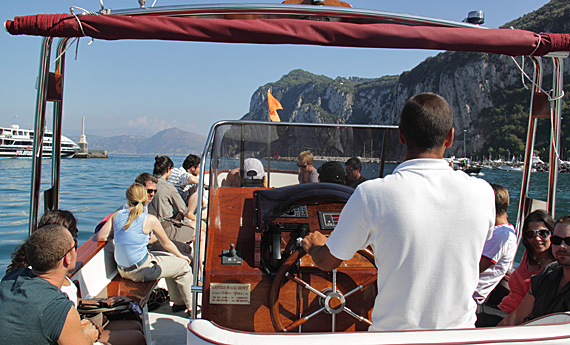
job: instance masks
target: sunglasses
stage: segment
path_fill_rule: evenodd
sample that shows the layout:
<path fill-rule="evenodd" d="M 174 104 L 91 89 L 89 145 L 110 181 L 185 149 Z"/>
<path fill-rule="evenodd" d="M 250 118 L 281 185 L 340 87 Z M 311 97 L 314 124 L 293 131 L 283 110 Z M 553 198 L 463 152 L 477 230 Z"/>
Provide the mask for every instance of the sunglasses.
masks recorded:
<path fill-rule="evenodd" d="M 308 166 L 306 164 L 304 165 L 297 164 L 298 167 L 301 168 L 305 168 Z"/>
<path fill-rule="evenodd" d="M 351 173 L 355 170 L 348 168 L 347 168 L 344 170 L 348 173 Z"/>
<path fill-rule="evenodd" d="M 536 237 L 537 235 L 541 237 L 542 238 L 547 238 L 551 235 L 551 231 L 549 230 L 542 229 L 538 230 L 528 230 L 525 232 L 525 236 L 527 239 L 531 239 Z"/>
<path fill-rule="evenodd" d="M 58 261 L 61 260 L 69 253 L 74 249 L 78 250 L 77 249 L 78 246 L 78 242 L 76 238 L 74 238 L 74 246 L 64 253 L 58 260 Z"/>
<path fill-rule="evenodd" d="M 570 246 L 570 237 L 565 237 L 563 238 L 559 236 L 553 235 L 550 240 L 551 240 L 551 243 L 555 245 L 561 245 L 563 240 L 567 246 Z"/>
<path fill-rule="evenodd" d="M 155 194 L 157 191 L 157 189 L 147 189 L 147 193 L 150 194 Z"/>

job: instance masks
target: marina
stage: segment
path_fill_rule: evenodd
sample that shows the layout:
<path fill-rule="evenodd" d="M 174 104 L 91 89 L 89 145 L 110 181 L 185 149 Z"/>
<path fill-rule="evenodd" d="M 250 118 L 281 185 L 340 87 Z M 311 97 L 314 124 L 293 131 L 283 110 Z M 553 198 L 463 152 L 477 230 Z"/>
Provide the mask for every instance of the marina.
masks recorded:
<path fill-rule="evenodd" d="M 97 241 L 90 229 L 125 200 L 118 197 L 138 173 L 152 170 L 148 157 L 109 157 L 109 170 L 93 169 L 92 161 L 62 162 L 56 153 L 50 163 L 43 163 L 40 155 L 33 155 L 30 163 L 0 162 L 3 169 L 29 165 L 29 214 L 12 206 L 13 214 L 0 222 L 7 239 L 21 240 L 23 227 L 34 232 L 42 209 L 70 208 L 87 227 L 79 234 L 83 243 L 77 251 L 77 265 L 69 276 L 78 289 L 79 297 L 87 299 L 127 296 L 140 306 L 140 318 L 147 344 L 211 344 L 312 343 L 343 344 L 349 341 L 361 344 L 412 344 L 427 343 L 450 344 L 566 344 L 570 339 L 570 313 L 556 313 L 517 327 L 438 329 L 408 329 L 367 332 L 376 295 L 377 267 L 383 263 L 376 259 L 385 254 L 365 248 L 331 272 L 321 271 L 299 245 L 308 232 L 320 231 L 328 235 L 333 232 L 342 209 L 354 190 L 347 186 L 329 183 L 297 184 L 298 167 L 295 161 L 273 159 L 277 152 L 310 150 L 318 157 L 349 157 L 366 156 L 360 143 L 375 140 L 378 162 L 366 162 L 362 173 L 371 177 L 388 175 L 401 158 L 402 137 L 396 125 L 300 123 L 230 120 L 213 123 L 201 158 L 198 189 L 197 227 L 193 247 L 192 305 L 188 307 L 190 319 L 148 311 L 147 300 L 158 281 L 135 282 L 122 277 L 112 256 L 113 242 Z M 563 60 L 570 49 L 568 34 L 541 33 L 507 29 L 483 29 L 477 24 L 349 8 L 339 1 L 329 0 L 319 6 L 296 4 L 274 5 L 199 5 L 114 11 L 112 15 L 45 15 L 11 19 L 5 25 L 10 34 L 43 35 L 35 121 L 36 132 L 41 132 L 46 120 L 45 106 L 54 90 L 49 79 L 65 77 L 65 49 L 72 37 L 85 36 L 108 40 L 150 39 L 236 43 L 321 45 L 381 48 L 437 49 L 530 56 L 533 72 L 528 131 L 522 170 L 510 172 L 481 169 L 477 174 L 510 187 L 514 210 L 511 221 L 519 229 L 527 214 L 540 206 L 555 215 L 569 211 L 565 193 L 556 194 L 569 181 L 558 176 Z M 537 121 L 551 121 L 549 170 L 532 173 L 532 162 Z M 262 160 L 265 184 L 252 185 L 244 175 L 245 160 L 252 157 Z M 553 88 L 549 97 L 544 97 L 542 59 L 548 59 L 555 68 L 548 82 Z M 52 37 L 61 37 L 56 49 L 55 72 L 51 72 Z M 54 107 L 54 118 L 62 120 L 62 94 Z M 225 185 L 233 168 L 238 170 L 237 184 Z M 33 152 L 42 152 L 43 136 L 34 140 Z M 54 121 L 53 136 L 61 135 L 61 121 Z M 2 254 L 15 243 L 3 242 Z M 11 181 L 17 190 L 26 184 Z M 167 339 L 165 334 L 175 335 L 175 340 Z M 81 177 L 67 180 L 68 174 Z"/>

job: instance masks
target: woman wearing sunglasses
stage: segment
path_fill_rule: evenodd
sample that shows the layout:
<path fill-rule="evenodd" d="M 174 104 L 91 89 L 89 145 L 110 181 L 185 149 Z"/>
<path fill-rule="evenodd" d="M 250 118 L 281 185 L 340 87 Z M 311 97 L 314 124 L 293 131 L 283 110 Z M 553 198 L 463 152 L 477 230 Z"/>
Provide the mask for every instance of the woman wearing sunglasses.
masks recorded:
<path fill-rule="evenodd" d="M 555 221 L 545 210 L 536 210 L 527 216 L 523 225 L 522 232 L 522 241 L 525 248 L 521 262 L 515 271 L 510 275 L 509 282 L 510 294 L 506 296 L 498 307 L 503 311 L 509 314 L 518 307 L 524 297 L 530 288 L 530 278 L 541 271 L 544 267 L 555 260 L 552 251 L 550 238 L 554 227 Z"/>

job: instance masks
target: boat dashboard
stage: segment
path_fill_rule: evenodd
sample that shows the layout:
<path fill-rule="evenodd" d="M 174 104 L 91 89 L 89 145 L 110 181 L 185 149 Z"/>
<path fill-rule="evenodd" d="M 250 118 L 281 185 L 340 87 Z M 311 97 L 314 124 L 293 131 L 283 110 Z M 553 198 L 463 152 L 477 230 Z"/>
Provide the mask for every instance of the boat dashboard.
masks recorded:
<path fill-rule="evenodd" d="M 319 270 L 309 255 L 305 255 L 301 247 L 302 238 L 310 232 L 319 231 L 327 237 L 334 230 L 343 207 L 353 192 L 352 188 L 341 185 L 324 183 L 311 183 L 275 188 L 222 187 L 217 189 L 211 201 L 206 261 L 202 316 L 221 325 L 241 330 L 268 332 L 298 329 L 305 331 L 329 331 L 366 330 L 368 324 L 343 313 L 337 317 L 337 313 L 347 309 L 361 316 L 363 320 L 369 320 L 375 296 L 376 270 L 371 252 L 359 252 L 350 260 L 345 261 L 334 273 Z M 302 326 L 296 324 L 304 315 L 322 309 L 316 317 Z M 320 293 L 315 295 L 310 288 Z"/>

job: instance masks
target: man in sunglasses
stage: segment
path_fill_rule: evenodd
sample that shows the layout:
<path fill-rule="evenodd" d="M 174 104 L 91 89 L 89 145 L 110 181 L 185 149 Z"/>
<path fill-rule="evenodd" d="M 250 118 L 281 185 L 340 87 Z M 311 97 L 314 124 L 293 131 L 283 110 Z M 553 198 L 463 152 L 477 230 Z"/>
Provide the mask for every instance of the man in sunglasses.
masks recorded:
<path fill-rule="evenodd" d="M 361 160 L 357 157 L 351 157 L 345 164 L 346 179 L 345 184 L 348 186 L 355 188 L 361 183 L 367 180 L 366 176 L 361 175 L 361 171 L 362 165 Z"/>
<path fill-rule="evenodd" d="M 444 98 L 432 93 L 420 93 L 407 101 L 402 111 L 399 129 L 399 140 L 406 147 L 405 161 L 397 166 L 393 173 L 383 178 L 373 179 L 359 185 L 342 210 L 337 226 L 328 239 L 319 232 L 312 232 L 303 239 L 303 248 L 322 270 L 331 270 L 339 266 L 343 260 L 350 260 L 357 251 L 372 246 L 378 271 L 377 280 L 378 291 L 372 313 L 372 331 L 414 329 L 472 328 L 476 320 L 476 303 L 472 297 L 479 279 L 479 263 L 485 240 L 490 237 L 495 221 L 494 192 L 487 182 L 452 169 L 443 158 L 446 149 L 452 146 L 454 134 L 452 109 Z"/>
<path fill-rule="evenodd" d="M 147 193 L 148 203 L 150 203 L 154 197 L 157 191 L 157 187 L 158 179 L 154 176 L 149 173 L 141 173 L 136 177 L 135 182 L 145 186 Z"/>
<path fill-rule="evenodd" d="M 531 278 L 531 287 L 528 293 L 516 309 L 498 324 L 499 326 L 516 325 L 548 314 L 560 312 L 570 311 L 570 214 L 557 220 L 554 229 L 552 236 L 550 238 L 553 254 L 557 261 L 554 262 L 545 267 L 540 273 Z"/>
<path fill-rule="evenodd" d="M 98 330 L 90 323 L 86 321 L 81 321 L 78 313 L 73 304 L 60 289 L 67 274 L 71 272 L 75 267 L 77 255 L 77 243 L 67 229 L 60 225 L 51 224 L 42 227 L 33 232 L 24 244 L 27 262 L 32 268 L 25 267 L 11 271 L 3 278 L 0 284 L 0 337 L 2 343 L 15 344 L 93 344 L 99 336 Z"/>

